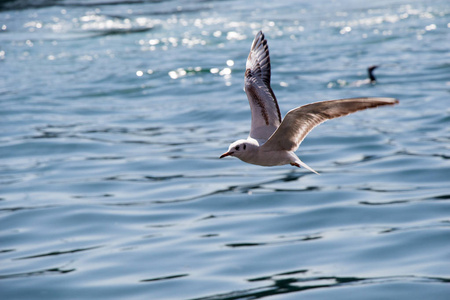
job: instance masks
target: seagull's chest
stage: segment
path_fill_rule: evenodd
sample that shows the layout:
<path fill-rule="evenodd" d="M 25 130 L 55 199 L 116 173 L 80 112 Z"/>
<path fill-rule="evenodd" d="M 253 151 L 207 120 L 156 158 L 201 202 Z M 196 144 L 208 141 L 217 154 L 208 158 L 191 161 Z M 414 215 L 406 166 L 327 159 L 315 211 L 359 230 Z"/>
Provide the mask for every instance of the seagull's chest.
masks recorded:
<path fill-rule="evenodd" d="M 285 151 L 262 151 L 259 149 L 252 154 L 241 158 L 240 159 L 245 162 L 252 164 L 264 166 L 276 166 L 281 165 L 288 164 L 293 161 L 291 156 L 289 152 Z"/>

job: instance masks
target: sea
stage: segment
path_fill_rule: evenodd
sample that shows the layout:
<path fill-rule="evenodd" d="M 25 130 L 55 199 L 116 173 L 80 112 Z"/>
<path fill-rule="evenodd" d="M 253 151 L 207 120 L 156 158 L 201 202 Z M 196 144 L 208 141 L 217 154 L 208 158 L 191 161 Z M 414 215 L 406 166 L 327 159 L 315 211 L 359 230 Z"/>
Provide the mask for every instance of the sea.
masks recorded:
<path fill-rule="evenodd" d="M 204 300 L 261 299 L 330 299 L 337 300 L 367 299 L 450 300 L 450 3 L 446 0 L 315 1 L 103 0 L 12 0 L 0 2 L 0 299 L 200 299 Z M 272 75 L 271 83 L 283 116 L 291 109 L 314 101 L 359 97 L 395 97 L 399 105 L 367 110 L 327 122 L 313 129 L 295 153 L 321 175 L 291 165 L 268 167 L 247 164 L 234 157 L 219 158 L 233 141 L 248 137 L 251 115 L 244 87 L 245 64 L 253 38 L 260 30 L 265 34 L 271 56 Z M 367 82 L 367 67 L 377 65 L 375 83 Z"/>

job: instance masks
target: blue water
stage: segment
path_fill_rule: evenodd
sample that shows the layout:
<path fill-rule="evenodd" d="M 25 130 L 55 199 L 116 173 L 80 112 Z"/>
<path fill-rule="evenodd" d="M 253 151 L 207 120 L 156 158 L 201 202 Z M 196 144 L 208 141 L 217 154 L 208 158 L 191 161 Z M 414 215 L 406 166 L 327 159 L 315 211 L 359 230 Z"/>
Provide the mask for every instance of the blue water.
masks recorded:
<path fill-rule="evenodd" d="M 264 4 L 259 1 L 114 1 L 2 1 L 0 15 L 0 299 L 395 299 L 450 299 L 450 6 L 448 1 L 311 1 L 282 0 Z M 370 110 L 325 123 L 312 131 L 296 154 L 321 175 L 289 166 L 267 168 L 246 164 L 234 158 L 218 159 L 232 141 L 248 135 L 250 115 L 243 84 L 245 63 L 254 34 L 263 29 L 269 44 L 272 62 L 272 85 L 283 115 L 290 109 L 314 101 L 363 96 L 398 97 L 400 105 Z M 366 78 L 366 67 L 378 64 L 376 85 L 357 85 L 352 83 Z"/>

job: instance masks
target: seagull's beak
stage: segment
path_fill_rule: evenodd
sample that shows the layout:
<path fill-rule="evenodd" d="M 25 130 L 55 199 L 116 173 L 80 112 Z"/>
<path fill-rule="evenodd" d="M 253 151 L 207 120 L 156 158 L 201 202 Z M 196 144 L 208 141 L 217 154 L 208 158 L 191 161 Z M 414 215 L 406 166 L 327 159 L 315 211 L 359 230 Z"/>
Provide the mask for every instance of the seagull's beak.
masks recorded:
<path fill-rule="evenodd" d="M 221 155 L 220 158 L 224 158 L 224 157 L 232 155 L 234 152 L 229 152 L 231 151 L 227 152 Z"/>

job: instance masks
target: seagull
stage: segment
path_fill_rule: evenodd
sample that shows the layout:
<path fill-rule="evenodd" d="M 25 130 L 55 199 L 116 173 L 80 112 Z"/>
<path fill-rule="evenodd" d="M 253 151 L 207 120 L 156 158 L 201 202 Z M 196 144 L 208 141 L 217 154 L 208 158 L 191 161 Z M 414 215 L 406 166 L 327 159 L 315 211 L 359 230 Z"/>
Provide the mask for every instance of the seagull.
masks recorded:
<path fill-rule="evenodd" d="M 312 103 L 295 108 L 289 111 L 283 119 L 274 93 L 270 85 L 271 75 L 271 69 L 268 45 L 263 32 L 259 31 L 255 37 L 246 63 L 245 80 L 245 88 L 251 111 L 251 126 L 249 136 L 245 139 L 241 139 L 234 142 L 229 146 L 228 151 L 219 157 L 234 156 L 247 163 L 263 166 L 276 166 L 289 164 L 298 167 L 303 167 L 317 174 L 317 172 L 299 159 L 295 152 L 309 132 L 316 126 L 327 120 L 347 115 L 357 111 L 384 105 L 393 105 L 399 102 L 396 98 L 376 97 L 353 98 L 325 101 Z"/>

